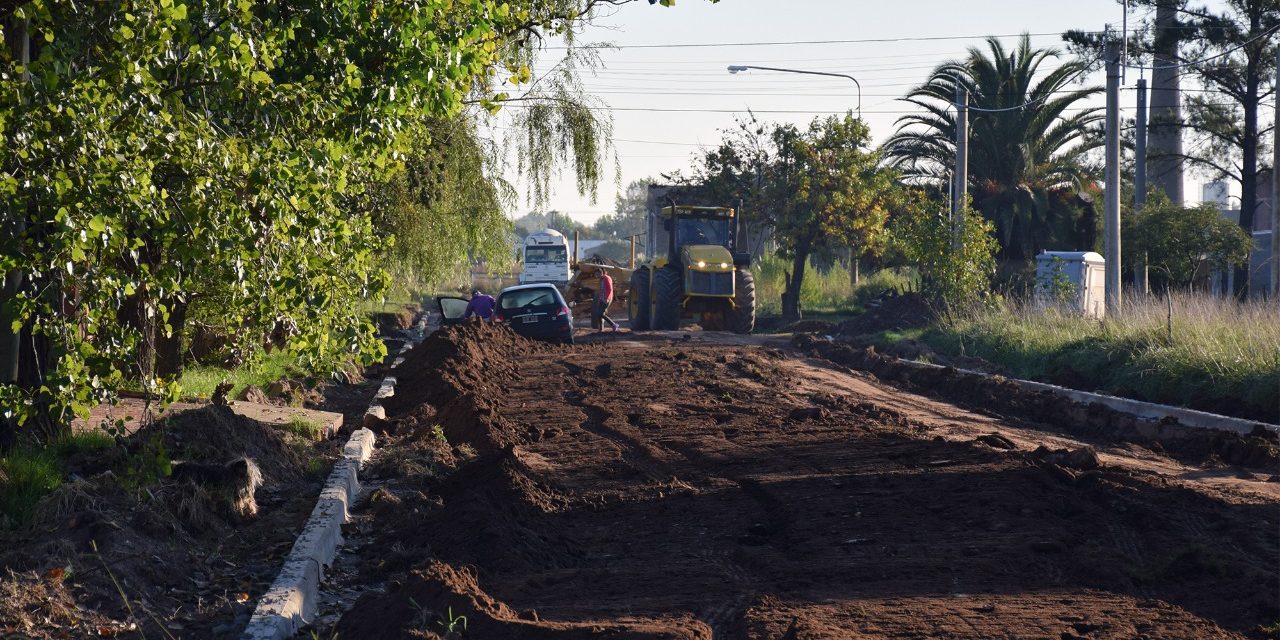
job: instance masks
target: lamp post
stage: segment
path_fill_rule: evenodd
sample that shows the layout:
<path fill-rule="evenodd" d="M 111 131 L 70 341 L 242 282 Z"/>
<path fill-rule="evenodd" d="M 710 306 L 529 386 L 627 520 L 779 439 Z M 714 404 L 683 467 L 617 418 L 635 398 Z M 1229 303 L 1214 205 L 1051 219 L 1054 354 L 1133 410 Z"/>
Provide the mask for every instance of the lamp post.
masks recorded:
<path fill-rule="evenodd" d="M 727 68 L 730 74 L 734 74 L 752 69 L 781 72 L 844 78 L 853 81 L 857 89 L 857 116 L 861 120 L 861 87 L 859 81 L 851 75 L 838 73 L 814 71 L 751 65 L 729 65 Z"/>

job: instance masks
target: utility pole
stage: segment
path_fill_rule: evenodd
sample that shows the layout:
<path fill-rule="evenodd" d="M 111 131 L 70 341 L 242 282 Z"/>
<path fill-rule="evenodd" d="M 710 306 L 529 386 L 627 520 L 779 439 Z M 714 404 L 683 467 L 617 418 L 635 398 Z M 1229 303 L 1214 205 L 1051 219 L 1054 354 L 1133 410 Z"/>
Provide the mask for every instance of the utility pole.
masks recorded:
<path fill-rule="evenodd" d="M 955 102 L 956 114 L 955 118 L 956 140 L 956 165 L 953 174 L 951 211 L 955 235 L 955 240 L 954 244 L 958 244 L 961 235 L 963 223 L 961 212 L 967 197 L 968 155 L 968 91 L 956 78 Z"/>
<path fill-rule="evenodd" d="M 1147 81 L 1144 77 L 1137 80 L 1137 101 L 1135 155 L 1135 180 L 1134 213 L 1141 213 L 1145 205 L 1147 189 L 1146 162 L 1147 132 Z M 1139 259 L 1135 267 L 1135 287 L 1136 293 L 1140 298 L 1149 295 L 1149 287 L 1147 263 L 1145 252 Z"/>
<path fill-rule="evenodd" d="M 1105 253 L 1105 283 L 1106 313 L 1108 317 L 1120 314 L 1122 301 L 1121 288 L 1120 182 L 1119 131 L 1119 45 L 1110 34 L 1105 48 L 1106 68 L 1106 104 L 1105 125 L 1106 145 L 1105 149 L 1106 181 L 1104 201 L 1105 229 L 1104 249 Z"/>
<path fill-rule="evenodd" d="M 1277 78 L 1275 102 L 1276 125 L 1273 129 L 1273 165 L 1272 170 L 1273 186 L 1271 202 L 1272 212 L 1271 220 L 1270 253 L 1270 294 L 1274 302 L 1280 303 L 1280 47 L 1277 47 Z"/>

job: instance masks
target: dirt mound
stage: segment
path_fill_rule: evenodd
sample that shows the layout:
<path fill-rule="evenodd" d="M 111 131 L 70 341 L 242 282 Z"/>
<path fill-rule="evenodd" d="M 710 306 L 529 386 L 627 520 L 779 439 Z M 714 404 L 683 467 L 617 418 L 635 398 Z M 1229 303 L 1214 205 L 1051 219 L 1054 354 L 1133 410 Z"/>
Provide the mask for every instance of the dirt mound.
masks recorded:
<path fill-rule="evenodd" d="M 394 373 L 397 379 L 396 393 L 385 404 L 390 414 L 404 424 L 393 427 L 398 434 L 408 429 L 421 433 L 431 431 L 438 424 L 449 441 L 456 444 L 468 443 L 482 451 L 492 451 L 517 442 L 516 435 L 494 408 L 494 399 L 502 396 L 504 387 L 516 378 L 519 358 L 554 348 L 518 335 L 505 325 L 476 322 L 447 328 L 436 332 L 409 352 L 405 361 Z"/>
<path fill-rule="evenodd" d="M 1205 429 L 1177 428 L 1177 419 L 1168 419 L 1156 425 L 1097 403 L 1081 403 L 1050 392 L 1028 390 L 1000 376 L 987 376 L 963 372 L 952 368 L 925 367 L 880 354 L 871 345 L 863 348 L 804 334 L 793 339 L 793 346 L 814 355 L 848 367 L 870 371 L 880 379 L 916 392 L 943 397 L 958 404 L 1051 426 L 1068 433 L 1117 442 L 1154 443 L 1162 451 L 1182 461 L 1198 464 L 1217 461 L 1251 467 L 1273 469 L 1280 464 L 1280 444 L 1274 435 L 1262 429 L 1248 435 Z"/>
<path fill-rule="evenodd" d="M 893 293 L 866 304 L 865 312 L 838 325 L 835 330 L 842 335 L 854 336 L 875 333 L 888 330 L 897 330 L 927 326 L 937 317 L 937 313 L 923 296 L 917 293 L 906 293 L 900 295 Z"/>
<path fill-rule="evenodd" d="M 683 639 L 711 639 L 710 628 L 691 619 L 669 623 L 646 621 L 630 624 L 616 621 L 560 623 L 540 620 L 537 611 L 530 609 L 518 612 L 490 596 L 481 589 L 474 571 L 432 561 L 423 568 L 412 571 L 401 581 L 393 585 L 390 595 L 368 594 L 357 601 L 352 611 L 343 618 L 335 630 L 339 637 L 362 638 L 424 638 L 439 639 L 459 637 L 484 638 L 488 640 L 545 639 L 566 640 L 603 637 L 638 640 Z M 397 629 L 398 633 L 388 634 L 389 629 Z"/>
<path fill-rule="evenodd" d="M 400 331 L 411 328 L 416 316 L 415 310 L 407 307 L 394 312 L 378 312 L 371 314 L 379 335 L 386 336 L 391 336 Z"/>
<path fill-rule="evenodd" d="M 224 407 L 210 406 L 183 412 L 139 432 L 136 437 L 143 443 L 156 432 L 163 437 L 165 448 L 175 460 L 219 464 L 241 456 L 250 458 L 257 463 L 268 483 L 286 483 L 298 480 L 305 466 L 301 456 L 285 442 L 281 432 L 256 421 L 236 414 Z"/>

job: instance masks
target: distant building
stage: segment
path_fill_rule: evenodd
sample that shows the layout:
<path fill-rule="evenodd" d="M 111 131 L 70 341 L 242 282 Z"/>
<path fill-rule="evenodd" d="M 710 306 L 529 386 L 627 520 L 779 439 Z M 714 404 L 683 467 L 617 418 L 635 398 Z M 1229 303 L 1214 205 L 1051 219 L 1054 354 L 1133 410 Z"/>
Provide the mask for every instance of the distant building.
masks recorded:
<path fill-rule="evenodd" d="M 1258 172 L 1258 186 L 1252 234 L 1253 244 L 1249 266 L 1251 297 L 1263 297 L 1268 293 L 1270 284 L 1271 234 L 1272 211 L 1275 205 L 1274 188 L 1271 169 Z M 1205 184 L 1202 188 L 1202 201 L 1216 205 L 1222 210 L 1224 217 L 1238 224 L 1240 217 L 1240 208 L 1229 208 L 1230 197 L 1227 193 L 1227 182 L 1218 181 Z M 1211 279 L 1211 286 L 1214 293 L 1221 295 L 1234 291 L 1234 273 L 1230 270 L 1226 272 L 1215 272 Z"/>

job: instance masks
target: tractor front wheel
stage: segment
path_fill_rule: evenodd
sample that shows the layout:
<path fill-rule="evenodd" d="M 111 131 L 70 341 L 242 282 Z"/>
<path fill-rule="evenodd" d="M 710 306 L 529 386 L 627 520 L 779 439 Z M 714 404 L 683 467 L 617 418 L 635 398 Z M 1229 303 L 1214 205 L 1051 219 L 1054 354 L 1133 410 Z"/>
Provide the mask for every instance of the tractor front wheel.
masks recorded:
<path fill-rule="evenodd" d="M 633 331 L 641 331 L 649 329 L 651 305 L 650 296 L 650 271 L 646 268 L 641 268 L 634 271 L 631 277 L 628 305 L 630 324 Z"/>
<path fill-rule="evenodd" d="M 754 279 L 750 271 L 744 269 L 740 269 L 735 272 L 735 285 L 734 308 L 728 315 L 728 322 L 730 330 L 739 334 L 750 334 L 754 329 L 756 309 L 756 297 Z"/>
<path fill-rule="evenodd" d="M 664 330 L 678 330 L 681 311 L 681 306 L 684 292 L 681 274 L 679 270 L 669 267 L 665 267 L 654 271 L 653 284 L 654 308 L 652 320 L 653 329 Z"/>

